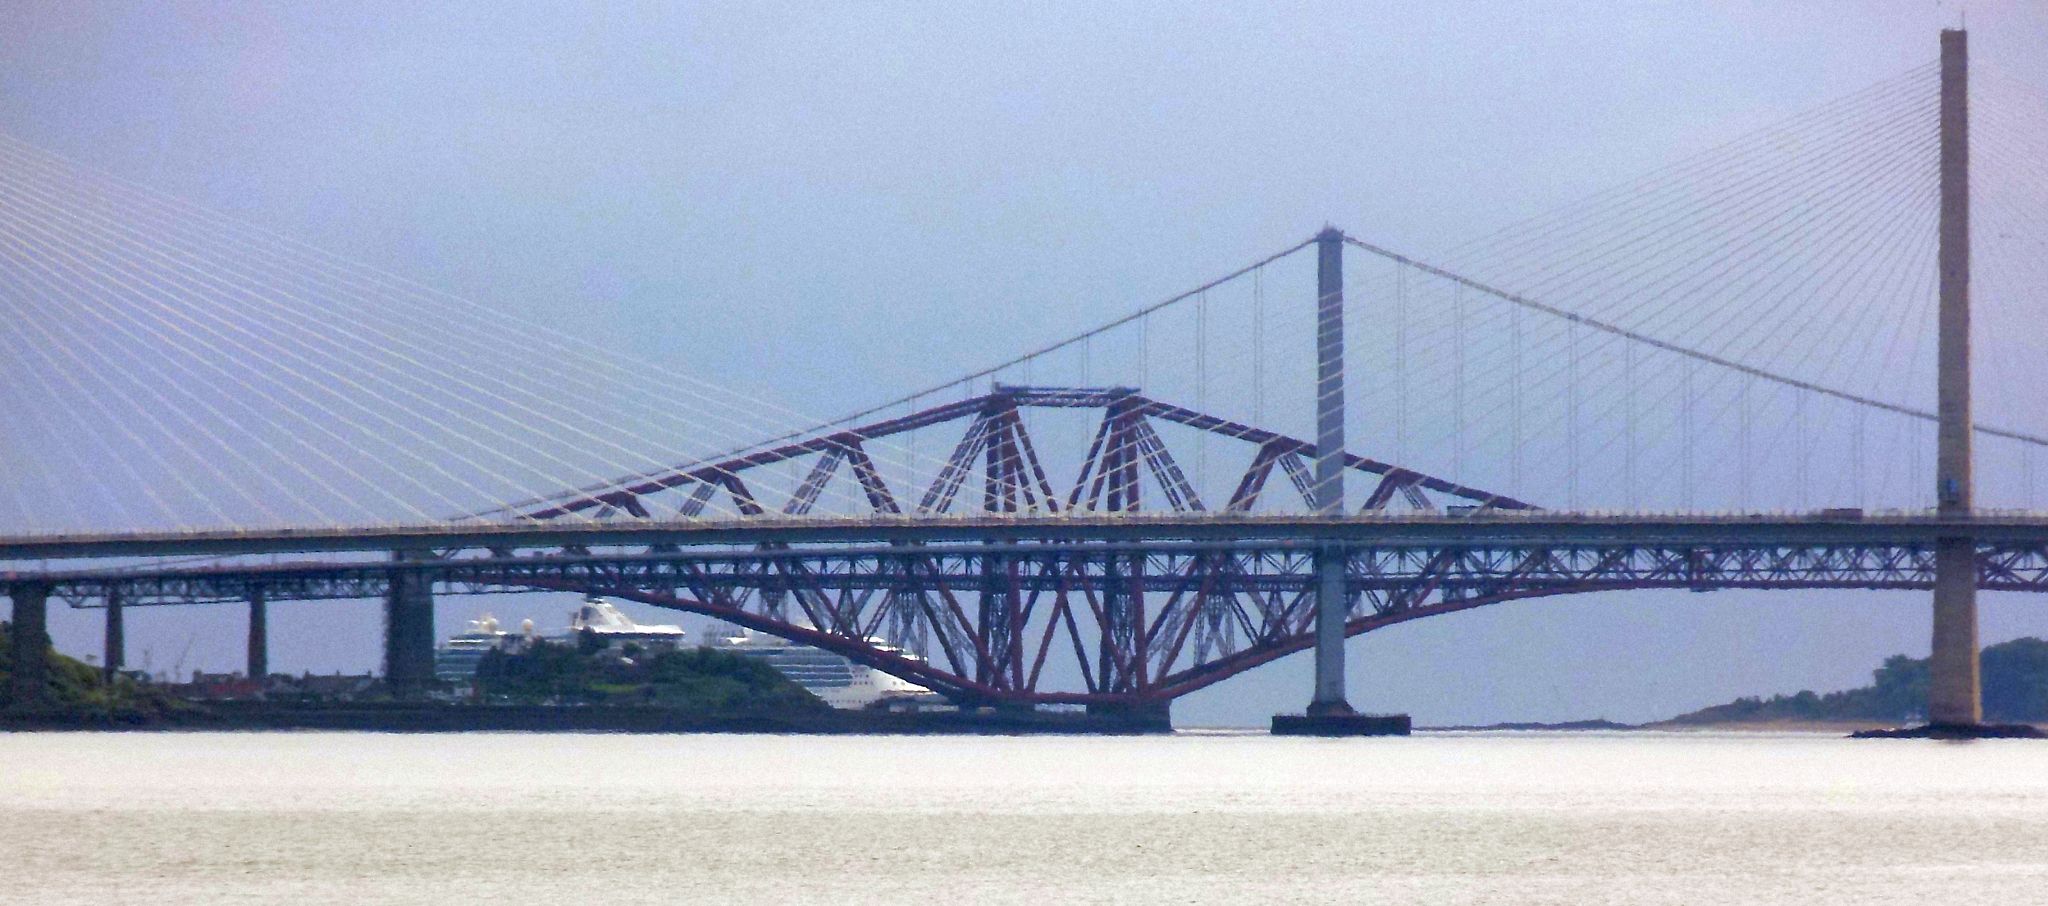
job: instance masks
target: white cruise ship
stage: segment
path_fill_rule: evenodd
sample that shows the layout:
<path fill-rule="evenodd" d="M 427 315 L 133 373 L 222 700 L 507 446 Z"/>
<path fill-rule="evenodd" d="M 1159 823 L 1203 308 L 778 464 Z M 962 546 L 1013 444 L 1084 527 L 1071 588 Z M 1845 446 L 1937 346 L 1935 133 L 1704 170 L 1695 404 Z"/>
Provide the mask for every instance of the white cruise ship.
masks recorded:
<path fill-rule="evenodd" d="M 567 635 L 560 640 L 575 645 L 585 633 L 593 635 L 607 648 L 620 648 L 631 643 L 646 651 L 668 651 L 680 647 L 687 635 L 680 626 L 669 624 L 637 624 L 607 599 L 590 595 L 571 616 Z"/>
<path fill-rule="evenodd" d="M 523 621 L 520 634 L 503 630 L 495 617 L 486 611 L 478 619 L 469 621 L 465 631 L 449 638 L 435 653 L 435 672 L 438 679 L 445 681 L 466 682 L 475 676 L 479 663 L 487 652 L 493 650 L 517 651 L 521 642 L 535 638 L 532 620 Z"/>
<path fill-rule="evenodd" d="M 765 635 L 744 633 L 715 636 L 707 647 L 762 660 L 833 707 L 845 709 L 876 707 L 928 707 L 943 703 L 942 697 L 925 687 L 824 650 Z M 879 649 L 914 659 L 914 655 L 870 639 Z"/>
<path fill-rule="evenodd" d="M 943 704 L 943 698 L 929 689 L 818 648 L 792 643 L 776 637 L 733 630 L 712 633 L 705 647 L 759 659 L 833 707 L 847 709 L 874 707 L 929 707 Z M 630 644 L 646 652 L 673 650 L 683 645 L 687 635 L 680 626 L 669 624 L 638 624 L 605 598 L 591 596 L 571 615 L 567 632 L 548 640 L 576 646 L 586 632 L 597 637 L 607 648 L 616 650 Z M 493 648 L 515 653 L 537 637 L 530 619 L 518 633 L 503 631 L 495 618 L 487 613 L 470 622 L 466 632 L 450 637 L 436 653 L 436 675 L 447 682 L 471 681 L 484 654 Z M 913 659 L 918 657 L 870 638 L 870 643 L 884 650 Z"/>

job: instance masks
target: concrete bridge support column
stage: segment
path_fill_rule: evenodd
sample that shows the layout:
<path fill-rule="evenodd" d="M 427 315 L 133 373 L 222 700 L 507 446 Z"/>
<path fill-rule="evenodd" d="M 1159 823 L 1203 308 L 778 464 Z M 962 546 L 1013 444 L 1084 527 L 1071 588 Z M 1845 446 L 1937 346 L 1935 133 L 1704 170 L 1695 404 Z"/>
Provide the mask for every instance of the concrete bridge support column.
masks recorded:
<path fill-rule="evenodd" d="M 1944 726 L 1972 726 L 1982 722 L 1981 693 L 1976 599 L 1976 559 L 1974 542 L 1968 539 L 1944 539 L 1937 541 L 1935 555 L 1934 611 L 1928 711 L 1929 724 Z"/>
<path fill-rule="evenodd" d="M 1311 716 L 1346 715 L 1353 713 L 1346 694 L 1345 625 L 1348 614 L 1345 570 L 1346 556 L 1342 548 L 1332 545 L 1319 548 L 1314 557 L 1317 608 L 1315 616 L 1315 689 L 1306 713 Z"/>
<path fill-rule="evenodd" d="M 1970 272 L 1966 33 L 1950 29 L 1941 33 L 1939 250 L 1937 512 L 1946 517 L 1968 518 L 1973 508 L 1973 486 L 1969 292 Z M 1930 725 L 1973 726 L 1982 722 L 1976 597 L 1977 571 L 1974 540 L 1967 537 L 1940 538 L 1936 545 L 1932 643 L 1928 713 Z"/>
<path fill-rule="evenodd" d="M 1346 566 L 1348 558 L 1343 547 L 1331 543 L 1317 549 L 1314 560 L 1316 588 L 1314 693 L 1304 715 L 1275 715 L 1272 725 L 1273 733 L 1293 735 L 1365 735 L 1407 731 L 1407 718 L 1376 718 L 1355 714 L 1346 697 L 1345 629 L 1348 613 Z M 1345 446 L 1343 284 L 1342 259 L 1345 234 L 1328 226 L 1317 237 L 1318 259 L 1315 505 L 1324 516 L 1341 517 L 1347 513 L 1344 488 L 1346 461 Z"/>
<path fill-rule="evenodd" d="M 269 675 L 267 652 L 267 603 L 264 590 L 260 586 L 251 589 L 248 602 L 249 606 L 247 634 L 247 676 L 260 682 Z"/>
<path fill-rule="evenodd" d="M 394 697 L 413 698 L 421 696 L 433 678 L 434 618 L 431 577 L 423 573 L 406 570 L 392 570 L 385 612 L 385 680 Z M 432 558 L 430 553 L 402 551 L 394 556 L 400 563 Z"/>
<path fill-rule="evenodd" d="M 1317 441 L 1315 468 L 1315 505 L 1324 516 L 1343 516 L 1346 512 L 1344 478 L 1345 460 L 1343 244 L 1343 233 L 1327 226 L 1318 236 Z M 1341 552 L 1326 547 L 1318 551 L 1315 560 L 1317 596 L 1314 693 L 1307 712 L 1311 715 L 1348 714 L 1353 712 L 1346 698 L 1344 561 Z"/>
<path fill-rule="evenodd" d="M 103 649 L 103 675 L 110 683 L 125 665 L 125 635 L 123 603 L 118 593 L 112 593 L 106 598 Z"/>
<path fill-rule="evenodd" d="M 45 700 L 47 689 L 49 638 L 47 632 L 47 601 L 50 590 L 46 585 L 25 583 L 14 585 L 11 590 L 12 613 L 10 626 L 12 666 L 11 701 L 17 707 L 37 704 Z"/>

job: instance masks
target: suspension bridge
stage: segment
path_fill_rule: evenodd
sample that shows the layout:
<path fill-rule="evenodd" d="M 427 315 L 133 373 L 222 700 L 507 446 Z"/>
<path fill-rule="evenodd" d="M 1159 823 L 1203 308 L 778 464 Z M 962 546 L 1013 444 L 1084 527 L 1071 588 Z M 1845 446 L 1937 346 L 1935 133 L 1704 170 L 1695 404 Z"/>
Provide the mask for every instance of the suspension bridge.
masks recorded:
<path fill-rule="evenodd" d="M 0 542 L 12 604 L 16 701 L 42 695 L 49 600 L 104 611 L 106 669 L 125 663 L 124 608 L 202 604 L 246 606 L 250 675 L 268 674 L 268 606 L 302 599 L 382 601 L 386 679 L 401 696 L 431 683 L 437 596 L 582 591 L 683 611 L 837 652 L 974 706 L 1084 705 L 1093 711 L 1163 718 L 1174 699 L 1295 652 L 1315 651 L 1309 729 L 1346 728 L 1345 638 L 1423 617 L 1548 596 L 1645 589 L 1926 590 L 1934 595 L 1932 723 L 1978 724 L 1976 592 L 2048 592 L 2048 516 L 2037 507 L 2036 464 L 2048 442 L 2032 400 L 2048 190 L 2038 93 L 1993 78 L 1973 107 L 1963 33 L 1944 32 L 1940 60 L 1437 257 L 1400 252 L 1333 227 L 1192 290 L 990 368 L 845 417 L 824 421 L 375 270 L 0 136 L 0 298 L 8 301 L 9 529 Z"/>

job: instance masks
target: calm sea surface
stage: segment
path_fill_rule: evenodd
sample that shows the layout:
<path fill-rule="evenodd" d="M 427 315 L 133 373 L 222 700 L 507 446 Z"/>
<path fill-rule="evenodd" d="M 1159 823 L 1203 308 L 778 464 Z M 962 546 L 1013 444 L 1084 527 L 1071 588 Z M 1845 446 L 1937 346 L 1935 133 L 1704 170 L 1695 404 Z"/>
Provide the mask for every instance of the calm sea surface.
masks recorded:
<path fill-rule="evenodd" d="M 1955 744 L 1784 736 L 1498 734 L 1331 741 L 1188 732 L 1166 739 L 251 733 L 247 734 L 0 734 L 0 900 L 43 903 L 872 902 L 948 903 L 1183 902 L 1571 903 L 2048 903 L 2048 745 L 2020 741 Z"/>

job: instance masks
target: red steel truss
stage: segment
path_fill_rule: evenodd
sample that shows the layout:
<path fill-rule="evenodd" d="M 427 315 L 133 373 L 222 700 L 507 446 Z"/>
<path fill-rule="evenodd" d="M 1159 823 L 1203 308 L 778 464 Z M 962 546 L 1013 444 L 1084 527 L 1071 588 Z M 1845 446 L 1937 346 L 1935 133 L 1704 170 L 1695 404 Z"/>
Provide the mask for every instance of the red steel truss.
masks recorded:
<path fill-rule="evenodd" d="M 1305 514 L 1313 507 L 1306 465 L 1315 452 L 1308 442 L 1148 399 L 1132 391 L 1000 387 L 983 397 L 556 499 L 528 515 L 540 521 L 580 512 L 651 522 L 663 510 L 688 518 L 722 494 L 743 512 L 803 518 L 839 469 L 847 470 L 874 514 L 938 520 L 971 507 L 1022 521 L 993 520 L 958 537 L 691 544 L 454 547 L 409 560 L 220 565 L 86 572 L 38 580 L 79 605 L 116 598 L 129 605 L 213 600 L 384 597 L 402 573 L 422 573 L 445 594 L 559 590 L 605 594 L 699 614 L 836 652 L 973 704 L 1150 708 L 1312 645 L 1314 541 L 1245 529 L 1203 539 L 1151 529 L 1135 518 L 1126 534 L 1070 537 L 1078 522 L 1045 516 L 1106 515 L 1155 507 L 1201 519 L 1207 503 L 1153 425 L 1168 422 L 1250 446 L 1223 509 L 1248 513 L 1273 494 L 1276 470 Z M 1797 540 L 1782 532 L 1693 540 L 1618 526 L 1613 531 L 1487 542 L 1485 532 L 1375 541 L 1369 534 L 1345 540 L 1349 634 L 1518 598 L 1626 589 L 1929 588 L 1933 547 L 1913 539 Z M 1349 456 L 1350 468 L 1374 477 L 1368 511 L 1399 505 L 1437 514 L 1534 509 L 1523 501 L 1363 457 Z M 949 423 L 961 423 L 960 438 L 909 509 L 865 451 L 863 442 Z M 1032 407 L 1097 410 L 1091 443 L 1066 486 L 1054 485 L 1021 412 Z M 1980 588 L 2048 592 L 2048 533 L 1979 544 Z M 806 477 L 781 500 L 764 500 L 749 473 L 793 460 Z"/>

